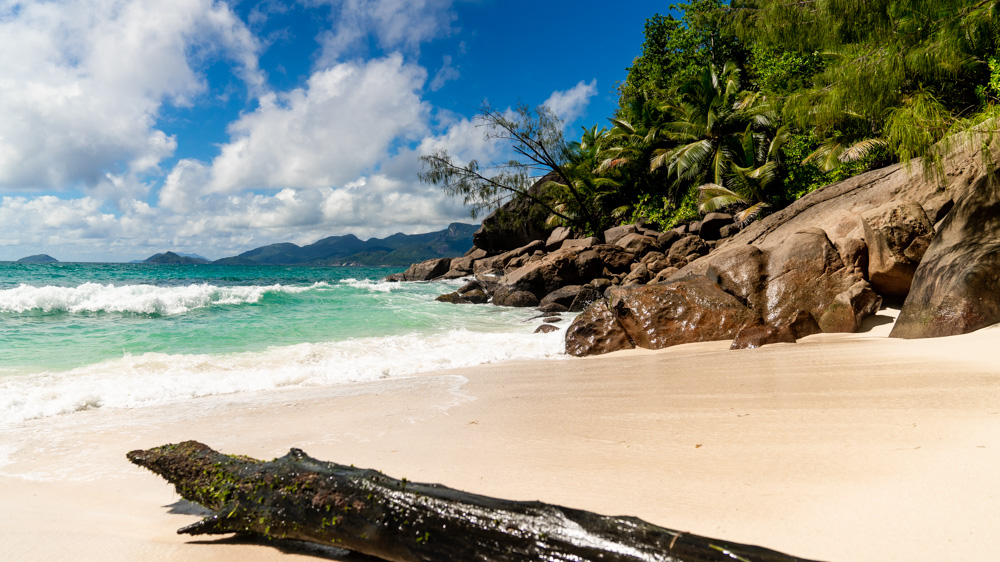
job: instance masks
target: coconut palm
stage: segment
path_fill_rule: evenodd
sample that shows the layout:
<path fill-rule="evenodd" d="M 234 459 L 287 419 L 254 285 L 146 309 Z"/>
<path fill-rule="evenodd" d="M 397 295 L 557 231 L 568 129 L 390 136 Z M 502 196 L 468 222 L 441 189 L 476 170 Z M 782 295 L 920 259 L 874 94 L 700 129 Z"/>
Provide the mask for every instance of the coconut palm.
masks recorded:
<path fill-rule="evenodd" d="M 666 168 L 672 191 L 683 194 L 691 187 L 709 183 L 725 185 L 724 177 L 729 174 L 733 163 L 743 154 L 756 152 L 746 150 L 743 145 L 747 142 L 753 142 L 757 135 L 765 134 L 775 119 L 760 94 L 741 91 L 739 70 L 731 61 L 720 71 L 713 65 L 709 64 L 698 78 L 687 83 L 678 90 L 679 103 L 662 105 L 662 109 L 677 117 L 664 125 L 666 138 L 676 143 L 673 147 L 656 149 L 650 162 L 650 171 Z"/>

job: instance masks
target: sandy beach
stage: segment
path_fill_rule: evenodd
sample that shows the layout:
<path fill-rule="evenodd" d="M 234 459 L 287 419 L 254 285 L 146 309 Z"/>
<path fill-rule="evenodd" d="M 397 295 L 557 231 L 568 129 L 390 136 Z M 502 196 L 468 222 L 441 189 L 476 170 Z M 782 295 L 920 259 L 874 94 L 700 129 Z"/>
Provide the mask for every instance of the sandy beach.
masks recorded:
<path fill-rule="evenodd" d="M 174 530 L 197 520 L 166 483 L 125 461 L 126 451 L 195 438 L 223 452 L 271 459 L 296 446 L 321 459 L 380 469 L 388 474 L 511 499 L 538 500 L 615 515 L 633 515 L 670 528 L 768 547 L 806 558 L 840 561 L 984 560 L 995 556 L 995 534 L 1000 516 L 1000 326 L 958 337 L 913 341 L 887 339 L 894 311 L 880 313 L 862 334 L 816 336 L 754 350 L 728 351 L 728 342 L 693 344 L 656 352 L 634 351 L 593 358 L 497 364 L 374 383 L 195 399 L 180 405 L 128 410 L 94 410 L 25 422 L 0 432 L 0 552 L 9 560 L 269 560 L 316 559 L 274 546 L 180 536 Z"/>

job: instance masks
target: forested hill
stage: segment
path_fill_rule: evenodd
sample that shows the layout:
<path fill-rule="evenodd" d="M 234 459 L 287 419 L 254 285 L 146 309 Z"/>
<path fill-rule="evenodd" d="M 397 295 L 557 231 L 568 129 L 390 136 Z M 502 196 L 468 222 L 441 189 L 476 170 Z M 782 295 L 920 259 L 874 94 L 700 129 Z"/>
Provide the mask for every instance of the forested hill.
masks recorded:
<path fill-rule="evenodd" d="M 238 265 L 269 264 L 274 265 L 325 265 L 405 266 L 431 258 L 460 256 L 472 247 L 472 235 L 479 226 L 453 222 L 447 229 L 441 231 L 410 235 L 398 233 L 382 239 L 374 238 L 364 241 L 351 234 L 329 237 L 305 246 L 288 243 L 281 243 L 260 247 L 235 256 L 216 260 L 215 264 Z"/>

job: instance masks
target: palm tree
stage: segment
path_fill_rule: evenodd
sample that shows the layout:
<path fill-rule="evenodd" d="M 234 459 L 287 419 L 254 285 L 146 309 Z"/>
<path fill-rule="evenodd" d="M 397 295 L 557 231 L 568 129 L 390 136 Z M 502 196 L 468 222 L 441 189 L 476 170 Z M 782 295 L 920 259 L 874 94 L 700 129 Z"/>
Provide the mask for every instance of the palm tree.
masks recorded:
<path fill-rule="evenodd" d="M 780 150 L 790 135 L 786 126 L 772 133 L 776 117 L 760 93 L 742 91 L 738 68 L 730 61 L 720 71 L 713 65 L 708 65 L 698 78 L 687 83 L 678 90 L 678 103 L 660 107 L 677 118 L 664 125 L 665 135 L 676 146 L 656 150 L 650 162 L 650 170 L 666 169 L 673 197 L 678 198 L 695 188 L 699 190 L 699 210 L 706 212 L 734 205 L 742 207 L 737 216 L 740 222 L 749 221 L 766 207 L 767 188 L 773 185 L 781 169 Z"/>

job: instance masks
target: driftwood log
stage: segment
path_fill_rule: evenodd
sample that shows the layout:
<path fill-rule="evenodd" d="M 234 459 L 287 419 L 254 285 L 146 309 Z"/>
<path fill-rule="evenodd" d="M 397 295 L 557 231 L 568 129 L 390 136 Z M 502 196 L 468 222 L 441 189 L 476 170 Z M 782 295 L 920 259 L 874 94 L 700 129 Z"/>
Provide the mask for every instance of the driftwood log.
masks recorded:
<path fill-rule="evenodd" d="M 538 502 L 507 501 L 463 492 L 439 485 L 415 483 L 391 478 L 375 470 L 355 468 L 314 459 L 294 448 L 286 456 L 267 462 L 243 456 L 228 456 L 194 441 L 129 452 L 127 459 L 167 479 L 182 497 L 212 510 L 213 514 L 177 532 L 194 535 L 235 533 L 270 539 L 301 540 L 354 551 L 390 561 L 714 561 L 796 561 L 803 560 L 764 548 L 727 542 L 662 528 L 632 517 L 610 517 Z"/>

